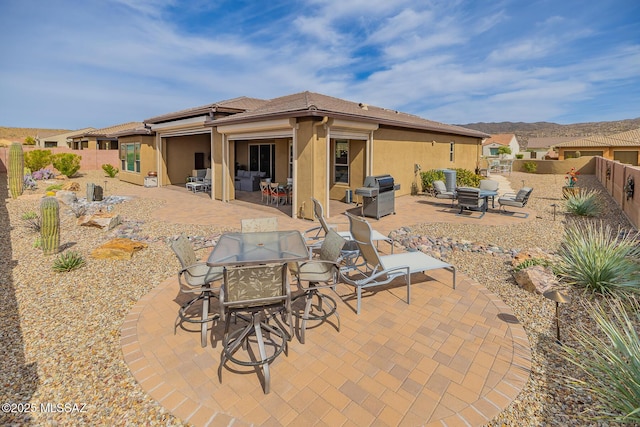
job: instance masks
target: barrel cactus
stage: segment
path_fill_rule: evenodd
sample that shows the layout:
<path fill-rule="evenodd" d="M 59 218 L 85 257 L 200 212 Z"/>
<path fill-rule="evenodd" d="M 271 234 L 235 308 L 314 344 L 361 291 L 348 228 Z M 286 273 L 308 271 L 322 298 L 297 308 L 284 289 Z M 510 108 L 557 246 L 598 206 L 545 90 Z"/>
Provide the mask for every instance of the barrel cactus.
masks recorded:
<path fill-rule="evenodd" d="M 41 242 L 43 251 L 45 255 L 57 254 L 59 250 L 60 232 L 59 205 L 58 200 L 54 197 L 44 197 L 40 204 L 41 216 L 40 214 L 41 222 Z"/>
<path fill-rule="evenodd" d="M 24 170 L 24 157 L 22 145 L 18 143 L 12 143 L 9 149 L 9 166 L 8 170 L 9 180 L 9 187 L 12 198 L 16 198 L 23 194 Z"/>

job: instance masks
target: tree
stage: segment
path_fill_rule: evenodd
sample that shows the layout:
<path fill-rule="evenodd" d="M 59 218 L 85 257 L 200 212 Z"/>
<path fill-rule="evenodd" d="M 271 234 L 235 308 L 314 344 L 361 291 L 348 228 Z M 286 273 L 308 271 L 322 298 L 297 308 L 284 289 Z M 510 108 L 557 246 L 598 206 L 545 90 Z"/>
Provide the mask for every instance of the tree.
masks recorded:
<path fill-rule="evenodd" d="M 509 146 L 500 146 L 497 151 L 498 151 L 498 154 L 502 156 L 506 154 L 511 154 L 512 152 Z"/>
<path fill-rule="evenodd" d="M 36 142 L 35 138 L 31 136 L 27 136 L 26 138 L 25 136 L 24 143 L 26 145 L 35 145 L 36 143 Z"/>

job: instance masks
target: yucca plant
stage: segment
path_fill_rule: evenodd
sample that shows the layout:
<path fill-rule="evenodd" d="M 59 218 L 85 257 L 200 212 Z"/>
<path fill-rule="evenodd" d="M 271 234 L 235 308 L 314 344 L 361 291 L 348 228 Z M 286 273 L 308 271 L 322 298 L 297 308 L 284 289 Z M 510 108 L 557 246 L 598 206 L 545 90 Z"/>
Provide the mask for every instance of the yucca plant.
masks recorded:
<path fill-rule="evenodd" d="M 603 209 L 603 204 L 597 192 L 594 190 L 579 189 L 581 190 L 575 194 L 570 194 L 566 202 L 566 208 L 568 212 L 576 215 L 583 216 L 595 217 L 600 215 Z"/>
<path fill-rule="evenodd" d="M 555 270 L 566 282 L 599 294 L 610 294 L 618 291 L 633 292 L 640 292 L 640 246 L 638 242 L 639 233 L 615 233 L 609 225 L 604 226 L 600 221 L 598 226 L 593 222 L 573 222 L 567 226 L 562 244 L 559 253 L 559 261 Z"/>
<path fill-rule="evenodd" d="M 561 355 L 570 363 L 577 367 L 584 375 L 581 379 L 574 377 L 568 378 L 571 387 L 580 390 L 586 390 L 594 396 L 597 402 L 590 417 L 634 425 L 640 422 L 640 338 L 637 333 L 640 322 L 640 305 L 636 299 L 631 298 L 624 301 L 617 299 L 608 299 L 600 303 L 585 303 L 586 309 L 590 316 L 596 323 L 602 334 L 595 335 L 583 325 L 572 333 L 578 344 L 577 348 L 563 346 Z"/>
<path fill-rule="evenodd" d="M 73 251 L 63 253 L 56 258 L 53 263 L 53 270 L 59 272 L 67 272 L 79 268 L 85 264 L 85 260 L 79 252 Z"/>

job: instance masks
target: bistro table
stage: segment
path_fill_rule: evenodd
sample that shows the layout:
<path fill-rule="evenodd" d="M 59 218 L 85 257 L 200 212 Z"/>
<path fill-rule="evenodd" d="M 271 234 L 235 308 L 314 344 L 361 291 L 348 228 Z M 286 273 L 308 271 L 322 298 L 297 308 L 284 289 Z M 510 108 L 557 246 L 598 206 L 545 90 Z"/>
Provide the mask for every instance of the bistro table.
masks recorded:
<path fill-rule="evenodd" d="M 486 203 L 488 204 L 488 199 L 491 198 L 492 202 L 492 208 L 495 208 L 495 198 L 498 194 L 498 192 L 497 191 L 489 190 L 483 190 L 481 189 L 479 193 L 479 197 L 484 198 Z"/>
<path fill-rule="evenodd" d="M 257 265 L 261 264 L 294 262 L 309 259 L 309 253 L 303 237 L 299 231 L 285 231 L 257 232 L 245 233 L 236 232 L 222 234 L 207 260 L 207 266 L 213 266 Z"/>

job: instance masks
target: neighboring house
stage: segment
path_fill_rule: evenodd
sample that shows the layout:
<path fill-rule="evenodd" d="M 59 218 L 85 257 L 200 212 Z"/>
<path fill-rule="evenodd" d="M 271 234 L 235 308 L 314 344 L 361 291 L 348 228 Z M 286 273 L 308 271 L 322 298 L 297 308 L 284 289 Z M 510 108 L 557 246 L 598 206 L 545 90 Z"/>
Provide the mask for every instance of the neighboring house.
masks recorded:
<path fill-rule="evenodd" d="M 69 139 L 69 147 L 75 150 L 83 150 L 87 149 L 94 150 L 114 150 L 119 148 L 118 143 L 118 138 L 112 135 L 122 131 L 134 130 L 143 127 L 143 123 L 139 122 L 131 122 L 100 129 L 89 128 L 90 130 L 75 135 Z"/>
<path fill-rule="evenodd" d="M 511 153 L 503 157 L 513 159 L 520 150 L 519 144 L 515 134 L 494 134 L 485 140 L 482 145 L 482 157 L 497 157 L 499 156 L 498 152 L 499 148 L 505 146 L 511 149 Z"/>
<path fill-rule="evenodd" d="M 157 171 L 159 185 L 183 184 L 193 169 L 212 167 L 212 197 L 226 202 L 236 198 L 235 179 L 237 168 L 264 172 L 275 182 L 287 182 L 287 178 L 293 179 L 292 216 L 313 219 L 311 197 L 321 200 L 328 212 L 330 199 L 343 200 L 347 191 L 361 187 L 366 177 L 372 175 L 390 174 L 401 187 L 396 195 L 409 194 L 416 179 L 416 169 L 461 168 L 472 170 L 476 167 L 485 133 L 470 129 L 431 121 L 405 113 L 310 92 L 304 92 L 268 100 L 242 97 L 144 120 L 149 133 L 142 130 L 118 133 L 124 167 L 119 176 L 121 180 L 142 184 L 148 171 Z M 129 151 L 140 165 L 126 163 Z"/>
<path fill-rule="evenodd" d="M 49 135 L 44 135 L 38 134 L 35 139 L 36 139 L 36 146 L 43 148 L 62 147 L 69 147 L 70 142 L 74 137 L 78 137 L 88 132 L 95 130 L 95 128 L 90 127 L 86 128 L 67 132 L 59 134 Z"/>
<path fill-rule="evenodd" d="M 606 136 L 593 136 L 556 144 L 555 147 L 559 154 L 559 159 L 572 158 L 583 156 L 601 156 L 607 159 L 637 166 L 640 162 L 640 129 L 637 129 Z"/>
<path fill-rule="evenodd" d="M 574 137 L 529 137 L 527 144 L 526 151 L 530 153 L 529 157 L 533 159 L 543 159 L 547 158 L 552 159 L 557 159 L 557 154 L 552 147 L 560 143 L 566 142 L 575 139 Z"/>

